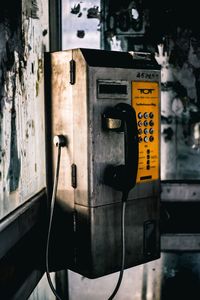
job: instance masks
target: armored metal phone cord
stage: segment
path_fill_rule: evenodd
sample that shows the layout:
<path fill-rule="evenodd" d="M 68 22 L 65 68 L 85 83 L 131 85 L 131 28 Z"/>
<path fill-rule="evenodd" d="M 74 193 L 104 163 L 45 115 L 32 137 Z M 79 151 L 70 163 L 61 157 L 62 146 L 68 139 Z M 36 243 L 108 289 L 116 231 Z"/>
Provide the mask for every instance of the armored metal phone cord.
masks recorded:
<path fill-rule="evenodd" d="M 51 203 L 49 220 L 48 233 L 47 237 L 46 252 L 46 274 L 49 285 L 53 293 L 56 297 L 58 300 L 62 300 L 57 293 L 56 290 L 53 285 L 50 274 L 49 267 L 49 245 L 51 229 L 52 225 L 52 221 L 54 209 L 55 202 L 57 190 L 59 175 L 60 162 L 61 152 L 61 146 L 62 148 L 65 144 L 65 138 L 62 136 L 55 136 L 54 140 L 54 144 L 58 147 L 57 160 L 55 170 L 55 174 L 53 188 Z"/>
<path fill-rule="evenodd" d="M 122 246 L 121 253 L 121 269 L 119 274 L 118 281 L 111 295 L 108 299 L 109 300 L 115 299 L 114 298 L 118 291 L 120 287 L 123 277 L 125 262 L 125 225 L 125 218 L 126 204 L 128 196 L 128 194 L 127 192 L 123 192 L 122 197 L 122 201 L 121 218 L 121 248 Z"/>

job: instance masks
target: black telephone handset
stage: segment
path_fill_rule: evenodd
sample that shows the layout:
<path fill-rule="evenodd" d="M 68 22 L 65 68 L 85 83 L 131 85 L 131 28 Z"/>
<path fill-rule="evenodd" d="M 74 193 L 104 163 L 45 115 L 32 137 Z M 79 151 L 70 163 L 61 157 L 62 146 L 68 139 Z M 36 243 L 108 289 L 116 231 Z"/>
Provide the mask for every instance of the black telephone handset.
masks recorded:
<path fill-rule="evenodd" d="M 105 171 L 104 182 L 108 185 L 112 187 L 117 190 L 127 193 L 135 186 L 136 182 L 137 173 L 138 165 L 138 135 L 136 114 L 134 109 L 131 105 L 124 103 L 120 103 L 115 106 L 106 110 L 103 115 L 103 119 L 104 129 L 113 131 L 118 132 L 124 132 L 124 146 L 125 160 L 125 164 L 116 166 L 112 165 L 107 167 Z"/>

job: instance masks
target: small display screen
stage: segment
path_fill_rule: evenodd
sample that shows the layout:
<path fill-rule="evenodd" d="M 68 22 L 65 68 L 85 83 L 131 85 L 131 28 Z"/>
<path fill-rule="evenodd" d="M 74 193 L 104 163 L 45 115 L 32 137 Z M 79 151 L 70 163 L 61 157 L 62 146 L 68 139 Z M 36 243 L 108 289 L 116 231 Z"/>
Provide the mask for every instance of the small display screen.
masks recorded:
<path fill-rule="evenodd" d="M 106 84 L 100 83 L 99 86 L 99 93 L 102 94 L 127 94 L 127 85 L 117 84 Z"/>
<path fill-rule="evenodd" d="M 127 99 L 128 95 L 128 82 L 124 80 L 98 80 L 97 83 L 97 92 L 98 98 L 105 98 L 116 99 L 120 99 L 122 98 Z"/>

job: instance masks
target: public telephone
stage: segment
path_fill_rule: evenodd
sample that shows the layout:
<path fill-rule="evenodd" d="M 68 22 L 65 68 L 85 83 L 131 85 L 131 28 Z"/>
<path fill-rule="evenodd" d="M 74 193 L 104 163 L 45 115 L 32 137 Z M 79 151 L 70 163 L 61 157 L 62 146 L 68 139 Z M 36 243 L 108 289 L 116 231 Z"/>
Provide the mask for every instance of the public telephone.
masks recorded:
<path fill-rule="evenodd" d="M 74 49 L 49 53 L 45 55 L 47 95 L 46 107 L 49 111 L 47 121 L 47 131 L 52 138 L 56 135 L 64 135 L 67 140 L 67 146 L 63 148 L 60 163 L 60 172 L 57 193 L 57 202 L 58 210 L 66 224 L 62 223 L 55 233 L 67 245 L 63 261 L 60 257 L 59 267 L 68 268 L 89 278 L 94 278 L 118 271 L 121 266 L 121 224 L 120 226 L 122 196 L 126 196 L 127 204 L 125 218 L 125 242 L 126 246 L 125 269 L 134 266 L 159 258 L 160 254 L 159 219 L 159 198 L 160 192 L 159 185 L 160 151 L 159 147 L 160 123 L 160 67 L 149 53 L 134 53 L 86 49 Z M 55 164 L 56 150 L 53 144 L 51 148 L 53 165 Z M 53 259 L 56 266 L 56 255 Z"/>

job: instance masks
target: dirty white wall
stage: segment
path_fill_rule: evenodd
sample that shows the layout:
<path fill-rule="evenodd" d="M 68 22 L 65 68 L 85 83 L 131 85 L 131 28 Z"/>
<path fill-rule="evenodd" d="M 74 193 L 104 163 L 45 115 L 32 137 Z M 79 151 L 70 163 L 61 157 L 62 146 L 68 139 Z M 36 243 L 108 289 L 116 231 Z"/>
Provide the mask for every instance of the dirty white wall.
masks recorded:
<path fill-rule="evenodd" d="M 45 186 L 45 175 L 44 130 L 44 106 L 43 83 L 43 52 L 48 49 L 48 1 L 35 0 L 33 1 L 10 0 L 6 1 L 1 1 L 0 8 L 0 96 L 1 100 L 0 109 L 1 109 L 0 116 L 0 219 Z"/>

